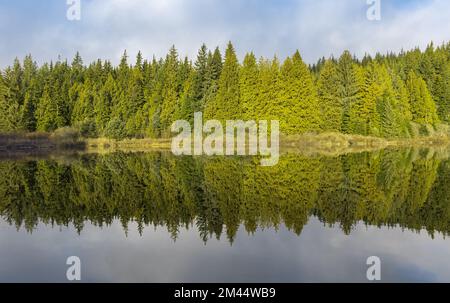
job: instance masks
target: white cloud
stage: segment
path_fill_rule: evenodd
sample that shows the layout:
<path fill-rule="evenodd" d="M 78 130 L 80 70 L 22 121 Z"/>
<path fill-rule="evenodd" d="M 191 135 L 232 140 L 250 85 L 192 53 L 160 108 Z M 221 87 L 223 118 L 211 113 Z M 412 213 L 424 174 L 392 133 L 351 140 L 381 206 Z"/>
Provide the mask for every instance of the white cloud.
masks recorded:
<path fill-rule="evenodd" d="M 129 51 L 130 56 L 135 56 L 139 49 L 148 57 L 164 55 L 172 44 L 176 45 L 181 55 L 187 55 L 194 59 L 198 49 L 203 42 L 212 48 L 218 45 L 223 49 L 229 40 L 233 41 L 241 58 L 246 51 L 253 51 L 258 55 L 271 57 L 276 53 L 282 58 L 291 54 L 298 48 L 307 62 L 313 62 L 322 56 L 338 55 L 346 48 L 361 56 L 365 53 L 384 52 L 391 50 L 398 51 L 402 48 L 408 49 L 417 46 L 423 47 L 433 39 L 436 43 L 450 40 L 448 28 L 450 16 L 450 2 L 442 0 L 427 0 L 420 3 L 382 0 L 382 21 L 372 23 L 366 19 L 367 4 L 365 0 L 309 0 L 295 1 L 289 0 L 264 2 L 253 0 L 232 1 L 198 0 L 136 0 L 132 1 L 122 0 L 82 0 L 82 22 L 70 22 L 62 18 L 44 24 L 38 23 L 30 27 L 26 22 L 18 29 L 0 28 L 2 34 L 9 43 L 4 47 L 0 47 L 0 65 L 9 64 L 16 55 L 21 56 L 30 52 L 40 61 L 54 59 L 59 55 L 71 58 L 78 49 L 87 62 L 100 58 L 118 61 L 124 49 Z M 26 43 L 20 39 L 28 39 Z"/>

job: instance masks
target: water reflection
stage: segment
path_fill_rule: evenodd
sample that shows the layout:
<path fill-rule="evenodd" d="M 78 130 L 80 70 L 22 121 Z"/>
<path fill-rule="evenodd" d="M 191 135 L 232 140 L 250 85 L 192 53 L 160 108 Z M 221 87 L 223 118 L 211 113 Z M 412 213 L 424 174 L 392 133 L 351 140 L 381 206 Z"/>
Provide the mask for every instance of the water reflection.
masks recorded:
<path fill-rule="evenodd" d="M 226 238 L 231 244 L 235 241 L 240 225 L 244 226 L 247 233 L 252 234 L 259 229 L 285 227 L 299 236 L 311 216 L 328 225 L 339 226 L 343 234 L 349 234 L 359 222 L 373 226 L 400 227 L 416 231 L 424 229 L 432 236 L 439 232 L 446 237 L 450 231 L 450 162 L 445 151 L 405 149 L 397 151 L 384 151 L 344 155 L 336 158 L 308 157 L 296 154 L 284 154 L 276 167 L 261 167 L 257 158 L 233 158 L 175 157 L 168 153 L 84 155 L 69 159 L 12 161 L 0 161 L 0 213 L 3 219 L 11 225 L 32 232 L 41 223 L 57 226 L 73 226 L 82 234 L 85 225 L 104 226 L 119 220 L 126 234 L 131 226 L 142 234 L 146 226 L 165 227 L 173 239 L 177 239 L 181 230 L 194 227 L 203 243 L 213 238 Z"/>

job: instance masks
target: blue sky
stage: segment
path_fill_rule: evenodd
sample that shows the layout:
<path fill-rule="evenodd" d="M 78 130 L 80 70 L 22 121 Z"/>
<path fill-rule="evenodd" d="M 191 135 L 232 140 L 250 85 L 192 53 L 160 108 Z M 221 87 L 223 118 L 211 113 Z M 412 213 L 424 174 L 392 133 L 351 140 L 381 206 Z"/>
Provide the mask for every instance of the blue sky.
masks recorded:
<path fill-rule="evenodd" d="M 450 40 L 450 0 L 381 0 L 381 21 L 369 21 L 365 15 L 369 6 L 366 0 L 158 0 L 81 0 L 81 21 L 68 21 L 66 17 L 67 5 L 65 0 L 0 0 L 0 68 L 10 64 L 17 55 L 20 59 L 30 52 L 38 62 L 53 60 L 59 57 L 71 59 L 78 49 L 86 62 L 101 58 L 117 62 L 125 49 L 134 57 L 139 49 L 148 57 L 164 55 L 173 43 L 181 54 L 194 58 L 200 45 L 204 42 L 211 48 L 219 46 L 223 49 L 229 40 L 233 41 L 241 59 L 246 51 L 253 51 L 259 56 L 271 57 L 276 54 L 282 59 L 299 49 L 306 62 L 312 63 L 322 56 L 337 55 L 347 49 L 359 56 L 380 51 L 407 49 L 417 46 L 424 47 L 432 40 L 438 43 Z"/>

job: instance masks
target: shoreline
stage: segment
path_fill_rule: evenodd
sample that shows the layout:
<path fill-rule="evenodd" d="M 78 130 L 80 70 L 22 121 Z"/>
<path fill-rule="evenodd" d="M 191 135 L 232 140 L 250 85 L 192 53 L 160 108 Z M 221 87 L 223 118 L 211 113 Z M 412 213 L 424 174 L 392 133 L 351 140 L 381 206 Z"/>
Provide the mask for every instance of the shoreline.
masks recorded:
<path fill-rule="evenodd" d="M 92 153 L 108 153 L 118 151 L 140 152 L 153 151 L 171 151 L 171 139 L 149 139 L 151 138 L 117 140 L 105 138 L 99 138 L 91 139 L 79 138 L 67 140 L 66 138 L 62 139 L 52 134 L 30 134 L 12 135 L 0 134 L 0 157 L 13 156 L 42 155 L 56 153 L 63 153 L 72 151 Z M 442 135 L 416 138 L 412 139 L 388 139 L 355 135 L 348 135 L 340 133 L 323 133 L 319 134 L 310 133 L 299 135 L 280 135 L 280 152 L 298 152 L 307 154 L 334 155 L 386 149 L 407 148 L 446 147 L 450 145 L 450 136 Z"/>

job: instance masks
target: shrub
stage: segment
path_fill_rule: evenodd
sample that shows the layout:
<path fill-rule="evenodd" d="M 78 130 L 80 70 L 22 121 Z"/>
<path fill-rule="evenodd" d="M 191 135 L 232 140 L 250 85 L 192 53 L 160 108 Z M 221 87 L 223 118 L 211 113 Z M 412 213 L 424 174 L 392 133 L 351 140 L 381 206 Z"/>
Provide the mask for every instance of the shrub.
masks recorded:
<path fill-rule="evenodd" d="M 64 127 L 56 130 L 55 131 L 51 136 L 52 139 L 59 143 L 64 144 L 74 144 L 78 142 L 80 137 L 80 131 L 75 128 L 68 127 Z"/>

